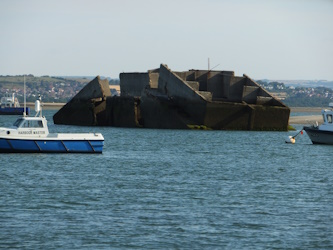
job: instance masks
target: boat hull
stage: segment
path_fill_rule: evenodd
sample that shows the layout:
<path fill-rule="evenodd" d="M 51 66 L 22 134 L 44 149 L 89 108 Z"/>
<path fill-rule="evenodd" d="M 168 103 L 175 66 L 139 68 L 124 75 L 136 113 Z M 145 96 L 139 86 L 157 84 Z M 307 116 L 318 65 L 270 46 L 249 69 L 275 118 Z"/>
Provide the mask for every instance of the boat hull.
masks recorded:
<path fill-rule="evenodd" d="M 104 140 L 46 140 L 20 139 L 16 139 L 0 138 L 0 153 L 102 153 L 103 148 L 104 144 Z"/>
<path fill-rule="evenodd" d="M 22 115 L 24 111 L 24 108 L 22 107 L 3 107 L 5 108 L 0 108 L 0 115 Z M 26 115 L 29 115 L 30 111 L 30 108 L 28 107 L 26 107 Z"/>
<path fill-rule="evenodd" d="M 324 144 L 333 145 L 333 132 L 331 131 L 321 130 L 317 128 L 311 127 L 304 127 L 303 129 L 306 131 L 309 137 L 313 144 Z"/>

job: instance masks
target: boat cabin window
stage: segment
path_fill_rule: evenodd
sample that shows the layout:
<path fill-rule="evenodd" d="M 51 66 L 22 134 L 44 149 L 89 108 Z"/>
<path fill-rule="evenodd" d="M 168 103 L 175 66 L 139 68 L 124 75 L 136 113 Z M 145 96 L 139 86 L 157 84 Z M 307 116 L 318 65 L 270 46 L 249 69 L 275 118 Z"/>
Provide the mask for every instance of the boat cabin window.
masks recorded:
<path fill-rule="evenodd" d="M 332 123 L 333 118 L 332 120 L 332 114 L 328 114 L 327 117 L 327 121 L 328 123 Z"/>
<path fill-rule="evenodd" d="M 20 118 L 22 119 L 19 119 L 12 125 L 16 127 L 29 128 L 43 128 L 43 125 L 42 120 L 27 120 Z"/>
<path fill-rule="evenodd" d="M 16 120 L 16 122 L 12 125 L 18 127 L 19 127 L 24 120 L 23 119 L 20 119 Z"/>
<path fill-rule="evenodd" d="M 27 128 L 42 128 L 43 126 L 42 121 L 40 120 L 25 120 L 25 121 L 22 127 Z"/>

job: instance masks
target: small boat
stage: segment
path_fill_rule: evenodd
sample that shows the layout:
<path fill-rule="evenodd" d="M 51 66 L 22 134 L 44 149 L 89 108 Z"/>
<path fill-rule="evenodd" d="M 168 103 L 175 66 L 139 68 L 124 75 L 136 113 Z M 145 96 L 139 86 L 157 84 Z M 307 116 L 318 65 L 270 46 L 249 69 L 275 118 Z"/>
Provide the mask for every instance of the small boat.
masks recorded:
<path fill-rule="evenodd" d="M 323 124 L 319 125 L 317 121 L 315 125 L 309 126 L 304 126 L 303 128 L 306 132 L 311 140 L 313 144 L 328 144 L 333 145 L 333 103 L 329 104 L 330 109 L 323 109 L 321 113 L 322 113 L 323 119 Z"/>
<path fill-rule="evenodd" d="M 0 127 L 0 153 L 102 153 L 104 142 L 104 138 L 102 134 L 98 133 L 49 133 L 46 117 L 42 116 L 40 100 L 35 101 L 36 117 L 23 116 L 17 119 L 13 126 L 8 128 Z"/>
<path fill-rule="evenodd" d="M 20 105 L 17 98 L 15 97 L 15 93 L 9 94 L 10 93 L 6 93 L 1 99 L 0 108 L 0 115 L 21 115 L 25 112 L 28 116 L 30 112 L 30 108 L 28 107 L 20 107 Z"/>

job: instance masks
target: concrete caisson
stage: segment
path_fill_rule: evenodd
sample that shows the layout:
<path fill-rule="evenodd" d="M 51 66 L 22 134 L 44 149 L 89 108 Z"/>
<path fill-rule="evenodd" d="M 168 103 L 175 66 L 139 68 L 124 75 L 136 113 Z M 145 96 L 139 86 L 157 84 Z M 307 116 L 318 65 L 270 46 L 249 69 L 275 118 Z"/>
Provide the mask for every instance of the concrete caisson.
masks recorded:
<path fill-rule="evenodd" d="M 192 70 L 180 72 L 170 70 L 167 65 L 161 64 L 159 68 L 142 73 L 120 73 L 120 96 L 111 96 L 107 83 L 102 81 L 97 77 L 91 82 L 63 108 L 54 115 L 54 122 L 58 124 L 91 125 L 148 128 L 236 130 L 270 130 L 287 131 L 290 109 L 271 95 L 247 75 L 237 76 L 231 71 Z"/>

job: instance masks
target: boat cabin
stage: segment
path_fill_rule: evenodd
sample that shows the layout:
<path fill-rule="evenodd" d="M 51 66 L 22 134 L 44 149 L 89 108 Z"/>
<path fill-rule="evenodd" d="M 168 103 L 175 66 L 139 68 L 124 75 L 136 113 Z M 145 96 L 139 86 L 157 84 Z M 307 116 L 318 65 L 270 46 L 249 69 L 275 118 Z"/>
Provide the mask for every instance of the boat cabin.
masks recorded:
<path fill-rule="evenodd" d="M 18 127 L 23 128 L 42 128 L 44 127 L 43 124 L 42 120 L 37 120 L 35 119 L 33 120 L 21 118 L 17 120 L 14 124 L 14 126 L 20 128 Z"/>
<path fill-rule="evenodd" d="M 319 126 L 319 129 L 323 130 L 332 131 L 333 131 L 333 103 L 330 103 L 329 106 L 332 109 L 324 109 L 322 110 L 323 124 Z M 316 126 L 317 128 L 318 126 L 318 125 Z"/>
<path fill-rule="evenodd" d="M 325 125 L 333 125 L 333 103 L 329 103 L 329 107 L 332 109 L 323 109 L 322 111 L 323 121 Z"/>
<path fill-rule="evenodd" d="M 323 120 L 325 124 L 333 124 L 333 111 L 331 110 L 326 110 L 326 109 L 322 111 Z"/>
<path fill-rule="evenodd" d="M 13 126 L 18 132 L 18 134 L 25 134 L 30 135 L 28 134 L 46 135 L 50 132 L 48 132 L 47 122 L 45 118 L 46 117 L 20 117 L 13 125 Z"/>

